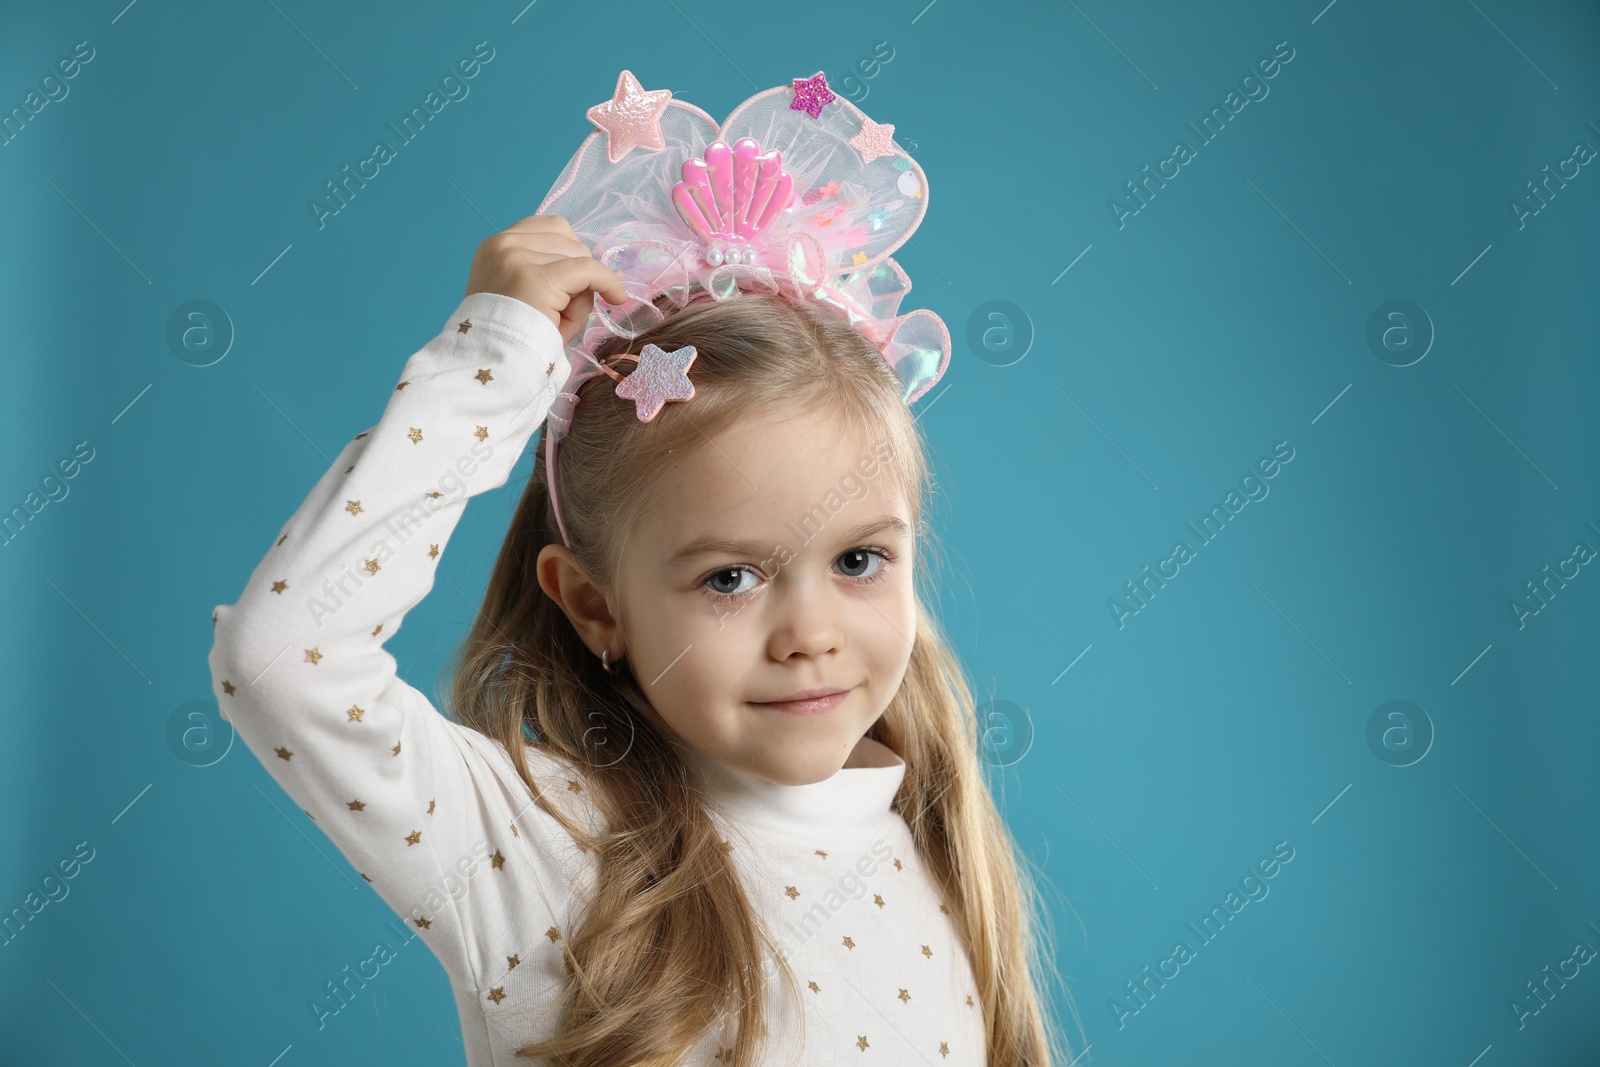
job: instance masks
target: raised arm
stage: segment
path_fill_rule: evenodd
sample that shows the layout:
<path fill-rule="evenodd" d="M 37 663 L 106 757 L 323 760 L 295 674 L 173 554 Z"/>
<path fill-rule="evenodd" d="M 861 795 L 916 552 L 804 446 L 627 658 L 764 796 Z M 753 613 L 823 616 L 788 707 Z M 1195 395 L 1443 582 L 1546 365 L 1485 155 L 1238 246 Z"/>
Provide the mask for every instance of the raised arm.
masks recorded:
<path fill-rule="evenodd" d="M 507 965 L 484 935 L 497 916 L 520 915 L 533 922 L 565 888 L 566 874 L 556 850 L 559 824 L 534 807 L 499 743 L 442 717 L 426 696 L 402 679 L 384 643 L 433 586 L 435 569 L 470 497 L 503 485 L 566 377 L 569 362 L 563 349 L 565 318 L 498 291 L 470 291 L 440 333 L 407 360 L 378 424 L 351 440 L 285 526 L 234 604 L 217 606 L 210 664 L 218 704 L 251 752 L 453 974 L 481 981 Z M 600 266 L 546 269 L 544 273 L 574 288 Z M 501 254 L 521 256 L 510 244 Z"/>

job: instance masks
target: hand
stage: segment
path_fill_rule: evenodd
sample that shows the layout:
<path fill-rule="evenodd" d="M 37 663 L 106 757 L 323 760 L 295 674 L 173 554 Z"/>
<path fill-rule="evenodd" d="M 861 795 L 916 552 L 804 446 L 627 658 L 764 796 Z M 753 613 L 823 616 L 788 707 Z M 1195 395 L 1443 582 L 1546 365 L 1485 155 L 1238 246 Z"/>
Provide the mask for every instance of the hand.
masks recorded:
<path fill-rule="evenodd" d="M 564 217 L 557 215 L 532 215 L 483 240 L 473 257 L 465 296 L 480 292 L 495 292 L 521 301 L 548 315 L 568 344 L 574 340 L 592 311 L 594 291 L 610 303 L 623 304 L 629 299 L 619 276 L 598 262 Z"/>

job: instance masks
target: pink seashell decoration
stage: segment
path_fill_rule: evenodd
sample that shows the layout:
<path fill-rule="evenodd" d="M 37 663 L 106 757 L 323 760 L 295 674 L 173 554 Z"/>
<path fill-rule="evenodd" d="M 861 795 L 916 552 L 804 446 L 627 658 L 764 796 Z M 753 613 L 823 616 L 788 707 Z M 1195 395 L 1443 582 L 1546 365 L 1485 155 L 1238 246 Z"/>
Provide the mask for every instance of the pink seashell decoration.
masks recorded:
<path fill-rule="evenodd" d="M 790 203 L 793 183 L 788 171 L 783 170 L 781 153 L 775 149 L 763 154 L 756 139 L 744 137 L 731 146 L 719 140 L 707 146 L 704 158 L 692 157 L 682 163 L 682 178 L 671 190 L 671 200 L 681 218 L 702 243 L 705 262 L 714 268 L 725 263 L 756 265 L 766 233 Z"/>

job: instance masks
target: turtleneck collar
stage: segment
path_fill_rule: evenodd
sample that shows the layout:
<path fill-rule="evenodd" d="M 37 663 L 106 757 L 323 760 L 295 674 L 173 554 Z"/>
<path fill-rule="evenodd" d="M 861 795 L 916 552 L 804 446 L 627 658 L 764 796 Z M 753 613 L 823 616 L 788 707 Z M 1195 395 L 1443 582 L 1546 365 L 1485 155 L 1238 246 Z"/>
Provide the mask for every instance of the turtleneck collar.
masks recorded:
<path fill-rule="evenodd" d="M 687 747 L 683 753 L 708 800 L 720 807 L 733 822 L 808 840 L 831 840 L 839 844 L 865 843 L 865 838 L 882 834 L 891 815 L 891 804 L 904 778 L 906 763 L 890 750 L 884 750 L 894 762 L 882 767 L 844 767 L 824 781 L 802 785 L 780 785 L 722 762 Z"/>

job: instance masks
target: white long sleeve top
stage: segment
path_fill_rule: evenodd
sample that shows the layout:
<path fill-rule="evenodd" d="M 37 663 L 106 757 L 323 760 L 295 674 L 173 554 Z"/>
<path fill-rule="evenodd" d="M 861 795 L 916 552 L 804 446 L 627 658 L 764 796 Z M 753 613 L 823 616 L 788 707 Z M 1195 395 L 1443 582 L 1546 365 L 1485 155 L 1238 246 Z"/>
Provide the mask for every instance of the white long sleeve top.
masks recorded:
<path fill-rule="evenodd" d="M 523 1067 L 513 1049 L 554 1032 L 565 973 L 560 944 L 595 873 L 596 861 L 536 803 L 499 742 L 441 716 L 425 695 L 402 679 L 385 644 L 434 584 L 435 568 L 470 497 L 503 485 L 567 376 L 568 362 L 558 330 L 545 314 L 514 298 L 481 292 L 466 297 L 438 335 L 408 359 L 378 423 L 350 441 L 283 528 L 234 603 L 216 607 L 209 663 L 219 707 L 249 749 L 398 916 L 407 937 L 419 936 L 443 966 L 455 993 L 469 1067 Z M 786 955 L 806 999 L 804 1018 L 791 1018 L 782 989 L 769 976 L 768 1063 L 985 1064 L 984 1021 L 969 961 L 942 897 L 922 866 L 903 818 L 891 808 L 906 765 L 847 768 L 814 785 L 781 786 L 696 753 L 690 756 L 752 902 Z M 582 825 L 597 826 L 581 769 L 530 743 L 527 757 L 545 794 Z M 708 1033 L 683 1063 L 722 1067 L 727 1033 Z M 337 1012 L 341 990 L 330 986 L 327 1009 Z"/>

